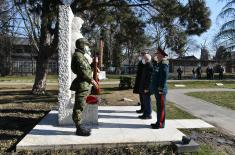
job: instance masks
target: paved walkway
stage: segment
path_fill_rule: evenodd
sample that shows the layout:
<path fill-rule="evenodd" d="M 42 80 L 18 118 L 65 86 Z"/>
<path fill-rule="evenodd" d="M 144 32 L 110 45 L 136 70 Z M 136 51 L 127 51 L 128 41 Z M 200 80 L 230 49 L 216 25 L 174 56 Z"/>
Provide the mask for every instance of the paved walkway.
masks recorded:
<path fill-rule="evenodd" d="M 196 80 L 198 79 L 194 80 L 189 80 L 191 79 L 187 80 L 168 80 L 168 82 L 180 83 L 189 82 L 197 82 L 204 81 L 202 82 L 207 81 L 214 81 L 212 80 Z M 116 81 L 101 81 L 100 84 L 118 84 L 121 82 L 118 80 L 114 80 Z M 222 81 L 234 81 L 235 83 L 235 79 L 227 79 L 225 80 Z M 214 80 L 215 83 L 219 81 L 218 80 Z"/>
<path fill-rule="evenodd" d="M 92 131 L 90 137 L 83 137 L 74 135 L 75 131 L 76 130 L 74 126 L 58 126 L 58 111 L 51 111 L 30 133 L 26 135 L 21 142 L 17 144 L 17 150 L 26 149 L 30 150 L 41 149 L 49 149 L 74 148 L 86 146 L 95 146 L 128 144 L 151 143 L 165 144 L 174 141 L 180 141 L 184 134 L 177 129 L 184 128 L 212 128 L 213 126 L 199 119 L 182 119 L 166 120 L 166 127 L 163 129 L 151 129 L 150 126 L 151 123 L 156 122 L 156 114 L 157 113 L 153 112 L 153 120 L 142 120 L 138 118 L 138 115 L 135 111 L 140 107 L 136 106 L 100 106 L 98 112 L 99 119 L 98 120 L 98 126 L 92 127 Z"/>
<path fill-rule="evenodd" d="M 192 97 L 185 95 L 185 93 L 192 92 L 213 91 L 235 91 L 235 89 L 224 89 L 220 88 L 218 89 L 179 89 L 169 90 L 169 95 L 168 93 L 167 100 L 168 100 L 175 103 L 180 108 L 190 113 L 195 116 L 204 120 L 210 123 L 211 123 L 221 129 L 230 134 L 235 135 L 235 111 L 224 107 L 218 106 L 214 104 Z"/>

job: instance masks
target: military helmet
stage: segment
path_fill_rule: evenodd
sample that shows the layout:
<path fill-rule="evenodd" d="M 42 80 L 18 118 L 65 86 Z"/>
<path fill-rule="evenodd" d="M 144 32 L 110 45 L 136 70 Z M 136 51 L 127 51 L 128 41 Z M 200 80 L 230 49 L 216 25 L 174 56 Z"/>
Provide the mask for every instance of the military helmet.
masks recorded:
<path fill-rule="evenodd" d="M 85 38 L 79 38 L 81 39 L 77 39 L 75 45 L 76 43 L 76 48 L 80 49 L 84 49 L 84 46 L 87 45 L 89 46 L 90 45 L 87 39 Z"/>

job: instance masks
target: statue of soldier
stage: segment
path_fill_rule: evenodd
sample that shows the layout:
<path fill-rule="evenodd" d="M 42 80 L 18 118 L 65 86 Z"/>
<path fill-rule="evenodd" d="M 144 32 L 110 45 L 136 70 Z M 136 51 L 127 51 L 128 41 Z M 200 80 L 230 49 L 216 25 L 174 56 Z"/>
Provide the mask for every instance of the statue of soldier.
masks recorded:
<path fill-rule="evenodd" d="M 89 91 L 91 87 L 90 84 L 95 85 L 93 86 L 97 87 L 97 83 L 93 80 L 92 74 L 92 70 L 90 64 L 92 63 L 92 59 L 90 55 L 89 43 L 88 42 L 85 38 L 81 38 L 81 39 L 76 40 L 76 49 L 72 57 L 71 68 L 74 74 L 78 75 L 77 76 L 74 80 L 71 85 L 70 90 L 75 91 L 75 102 L 73 110 L 73 114 L 72 117 L 77 129 L 76 131 L 76 135 L 83 136 L 89 136 L 90 134 L 90 129 L 88 129 L 82 126 L 81 122 L 81 118 L 83 109 L 85 102 L 85 97 L 89 95 Z"/>

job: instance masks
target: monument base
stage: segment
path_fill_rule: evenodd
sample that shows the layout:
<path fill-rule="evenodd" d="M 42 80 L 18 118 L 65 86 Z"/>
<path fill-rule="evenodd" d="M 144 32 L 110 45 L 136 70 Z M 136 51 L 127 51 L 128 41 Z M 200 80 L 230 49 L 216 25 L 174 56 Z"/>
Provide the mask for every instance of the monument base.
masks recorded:
<path fill-rule="evenodd" d="M 85 125 L 91 126 L 98 125 L 98 104 L 86 104 L 86 106 L 84 108 L 82 118 L 82 124 Z"/>
<path fill-rule="evenodd" d="M 106 146 L 115 145 L 142 144 L 142 145 L 151 143 L 156 144 L 164 144 L 168 143 L 175 141 L 180 141 L 184 135 L 181 131 L 177 130 L 180 128 L 209 128 L 214 127 L 209 124 L 203 121 L 198 119 L 166 120 L 166 128 L 162 129 L 155 130 L 150 128 L 150 124 L 157 121 L 155 116 L 152 120 L 143 120 L 139 119 L 136 111 L 138 107 L 134 106 L 99 106 L 98 108 L 99 122 L 98 126 L 92 126 L 91 129 L 92 129 L 91 134 L 89 137 L 76 136 L 75 133 L 76 129 L 75 126 L 59 126 L 57 121 L 58 115 L 58 111 L 51 111 L 39 124 L 35 126 L 33 130 L 29 133 L 17 144 L 16 149 L 17 151 L 24 150 L 40 150 L 51 149 L 55 150 L 68 149 L 77 149 L 81 147 L 95 147 L 100 146 L 104 147 Z M 151 115 L 156 116 L 155 111 Z"/>

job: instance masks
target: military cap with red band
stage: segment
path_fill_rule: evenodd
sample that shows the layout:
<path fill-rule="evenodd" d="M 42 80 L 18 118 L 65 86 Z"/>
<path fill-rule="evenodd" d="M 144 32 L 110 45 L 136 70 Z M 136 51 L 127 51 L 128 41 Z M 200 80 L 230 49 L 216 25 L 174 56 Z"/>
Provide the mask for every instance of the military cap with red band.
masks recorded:
<path fill-rule="evenodd" d="M 158 54 L 158 52 L 164 56 L 168 56 L 168 54 L 163 51 L 165 50 L 163 50 L 159 47 L 158 46 L 156 54 L 157 52 Z"/>

